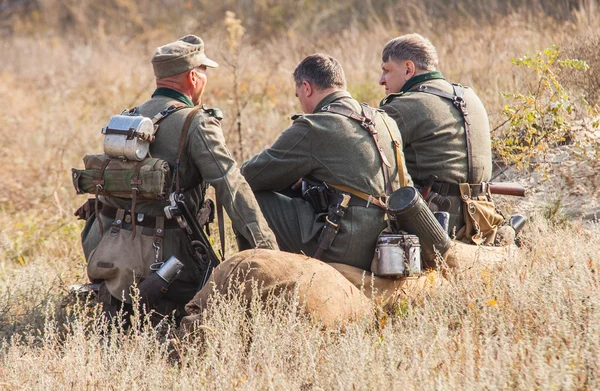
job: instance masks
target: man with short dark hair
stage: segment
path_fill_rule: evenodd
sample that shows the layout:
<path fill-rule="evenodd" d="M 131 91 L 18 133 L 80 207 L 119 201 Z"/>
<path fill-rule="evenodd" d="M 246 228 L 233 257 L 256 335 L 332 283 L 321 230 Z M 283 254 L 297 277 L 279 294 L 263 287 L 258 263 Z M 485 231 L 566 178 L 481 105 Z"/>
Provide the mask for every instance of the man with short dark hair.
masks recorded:
<path fill-rule="evenodd" d="M 377 236 L 386 227 L 385 216 L 381 201 L 390 191 L 412 182 L 405 170 L 400 148 L 394 149 L 394 140 L 401 146 L 401 137 L 395 124 L 385 113 L 360 105 L 345 89 L 346 83 L 343 69 L 337 60 L 326 54 L 316 54 L 303 59 L 294 72 L 296 95 L 305 114 L 292 116 L 293 124 L 281 134 L 274 144 L 244 164 L 240 169 L 254 191 L 264 215 L 273 230 L 281 250 L 313 256 L 317 249 L 319 236 L 329 212 L 339 204 L 342 192 L 351 194 L 350 205 L 339 223 L 339 230 L 330 248 L 324 251 L 322 260 L 343 263 L 368 270 L 373 257 Z M 291 197 L 280 192 L 297 182 L 299 178 L 304 178 L 304 195 L 311 194 L 310 202 L 300 197 Z M 373 135 L 356 119 L 350 118 L 354 114 L 358 119 L 368 114 L 372 119 L 377 134 Z"/>
<path fill-rule="evenodd" d="M 439 210 L 450 212 L 450 233 L 459 231 L 465 225 L 459 183 L 471 183 L 471 196 L 476 198 L 487 196 L 480 183 L 490 180 L 492 170 L 490 130 L 487 113 L 482 103 L 471 88 L 449 84 L 437 70 L 438 58 L 435 48 L 429 40 L 418 34 L 408 34 L 390 40 L 385 46 L 382 53 L 382 73 L 379 83 L 385 87 L 386 96 L 381 103 L 381 108 L 395 120 L 402 135 L 403 145 L 407 168 L 416 185 L 431 185 L 432 192 L 440 195 L 431 205 Z"/>

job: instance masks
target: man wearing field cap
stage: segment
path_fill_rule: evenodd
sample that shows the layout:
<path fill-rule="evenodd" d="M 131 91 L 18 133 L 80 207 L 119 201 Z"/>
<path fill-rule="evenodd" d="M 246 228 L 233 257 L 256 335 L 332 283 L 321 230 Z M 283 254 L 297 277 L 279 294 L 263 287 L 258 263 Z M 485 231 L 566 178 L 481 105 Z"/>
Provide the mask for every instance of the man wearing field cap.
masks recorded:
<path fill-rule="evenodd" d="M 150 156 L 168 161 L 173 178 L 173 189 L 183 191 L 186 203 L 193 214 L 206 210 L 205 195 L 208 186 L 213 186 L 217 197 L 229 216 L 235 229 L 255 248 L 277 249 L 275 238 L 262 215 L 252 192 L 225 144 L 220 122 L 220 110 L 199 107 L 207 82 L 207 68 L 217 68 L 218 64 L 207 57 L 203 40 L 196 36 L 188 35 L 177 41 L 158 47 L 151 61 L 156 78 L 157 89 L 153 93 L 151 98 L 136 108 L 134 113 L 151 118 L 166 109 L 174 106 L 175 110 L 160 122 L 155 141 L 150 144 Z M 131 215 L 132 199 L 110 196 L 101 196 L 102 207 L 100 215 L 104 229 L 102 236 L 96 215 L 88 219 L 82 237 L 85 256 L 88 260 L 88 275 L 92 281 L 106 280 L 105 276 L 110 275 L 113 281 L 120 279 L 132 283 L 121 275 L 132 273 L 125 260 L 99 264 L 95 259 L 96 254 L 110 250 L 102 247 L 109 232 L 118 210 L 126 210 L 122 229 L 131 230 L 131 221 L 136 218 L 137 232 L 151 237 L 159 230 L 153 225 L 158 218 L 165 216 L 164 209 L 170 202 L 162 200 L 137 199 L 133 216 Z M 164 235 L 160 250 L 162 262 L 173 255 L 184 264 L 184 268 L 161 300 L 163 312 L 168 312 L 174 309 L 181 310 L 197 291 L 205 273 L 193 260 L 188 239 L 180 227 L 171 220 L 165 220 Z M 119 299 L 128 291 L 127 283 L 113 284 L 105 281 L 113 297 Z M 191 120 L 187 136 L 180 145 L 180 139 L 188 114 Z M 112 269 L 110 274 L 102 267 Z"/>
<path fill-rule="evenodd" d="M 380 84 L 385 87 L 386 96 L 380 103 L 381 108 L 395 120 L 402 135 L 403 147 L 408 171 L 416 184 L 431 189 L 424 192 L 430 196 L 429 203 L 434 209 L 450 212 L 450 232 L 459 233 L 464 224 L 462 192 L 471 192 L 463 196 L 486 202 L 491 202 L 481 184 L 490 180 L 492 169 L 490 130 L 487 113 L 481 101 L 471 88 L 450 84 L 437 69 L 438 56 L 435 48 L 428 39 L 418 34 L 407 34 L 390 40 L 383 49 Z M 502 220 L 491 205 L 488 209 L 495 224 Z"/>

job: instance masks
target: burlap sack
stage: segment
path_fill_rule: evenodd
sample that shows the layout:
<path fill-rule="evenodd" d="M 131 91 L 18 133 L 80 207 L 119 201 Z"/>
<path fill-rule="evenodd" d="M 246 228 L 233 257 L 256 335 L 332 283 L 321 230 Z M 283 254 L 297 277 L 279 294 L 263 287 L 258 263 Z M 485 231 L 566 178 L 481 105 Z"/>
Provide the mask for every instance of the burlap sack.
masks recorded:
<path fill-rule="evenodd" d="M 186 306 L 186 310 L 190 315 L 183 319 L 182 326 L 189 331 L 195 322 L 200 322 L 209 299 L 214 293 L 223 294 L 232 293 L 239 294 L 251 301 L 254 293 L 252 279 L 261 283 L 259 292 L 263 301 L 272 292 L 278 295 L 292 295 L 297 288 L 300 306 L 316 323 L 326 327 L 341 326 L 347 322 L 371 315 L 372 307 L 367 297 L 341 274 L 328 264 L 303 255 L 263 249 L 245 250 L 235 255 L 215 268 L 208 282 Z"/>
<path fill-rule="evenodd" d="M 401 277 L 396 279 L 379 277 L 370 272 L 344 264 L 334 263 L 329 264 L 343 275 L 350 282 L 364 293 L 366 297 L 373 300 L 385 310 L 389 310 L 401 298 L 406 298 L 413 299 L 433 288 L 438 284 L 442 282 L 438 277 L 437 272 L 432 270 L 418 277 Z"/>

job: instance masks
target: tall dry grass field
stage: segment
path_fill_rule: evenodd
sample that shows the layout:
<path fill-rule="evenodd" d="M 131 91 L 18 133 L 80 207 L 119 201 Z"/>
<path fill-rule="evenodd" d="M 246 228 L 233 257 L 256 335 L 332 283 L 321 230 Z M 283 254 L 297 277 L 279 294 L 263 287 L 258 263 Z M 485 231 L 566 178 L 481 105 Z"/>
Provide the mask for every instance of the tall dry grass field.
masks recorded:
<path fill-rule="evenodd" d="M 205 327 L 188 337 L 166 326 L 154 330 L 142 321 L 128 332 L 108 327 L 92 307 L 69 300 L 68 285 L 86 281 L 85 264 L 78 237 L 83 225 L 71 213 L 86 198 L 73 195 L 69 168 L 82 166 L 83 155 L 102 151 L 100 130 L 114 114 L 143 102 L 155 88 L 149 60 L 155 47 L 192 32 L 205 38 L 208 55 L 223 65 L 210 73 L 204 103 L 224 110 L 223 131 L 231 149 L 239 160 L 248 158 L 272 142 L 300 109 L 295 100 L 291 72 L 304 56 L 319 51 L 333 54 L 344 66 L 350 90 L 356 98 L 376 105 L 384 93 L 378 82 L 381 48 L 392 36 L 417 31 L 429 37 L 440 52 L 441 70 L 449 80 L 472 86 L 484 100 L 494 127 L 502 121 L 503 92 L 518 92 L 532 82 L 529 74 L 515 71 L 509 60 L 556 44 L 576 54 L 581 41 L 598 42 L 600 19 L 598 2 L 486 1 L 370 1 L 320 7 L 316 1 L 225 1 L 213 7 L 203 0 L 184 2 L 117 1 L 111 2 L 32 0 L 0 3 L 0 95 L 2 99 L 0 168 L 0 389 L 304 389 L 600 389 L 600 227 L 597 223 L 565 219 L 552 204 L 551 194 L 532 203 L 505 203 L 505 208 L 528 213 L 533 217 L 524 234 L 524 247 L 498 268 L 464 271 L 419 300 L 400 302 L 396 313 L 380 314 L 376 322 L 362 321 L 342 331 L 318 329 L 298 314 L 295 304 L 275 301 L 266 310 L 255 303 L 250 320 L 236 298 L 218 298 L 207 315 Z M 236 12 L 247 32 L 233 51 L 223 22 L 226 9 Z M 242 129 L 243 147 L 239 143 L 238 125 Z M 230 239 L 229 255 L 235 251 Z"/>

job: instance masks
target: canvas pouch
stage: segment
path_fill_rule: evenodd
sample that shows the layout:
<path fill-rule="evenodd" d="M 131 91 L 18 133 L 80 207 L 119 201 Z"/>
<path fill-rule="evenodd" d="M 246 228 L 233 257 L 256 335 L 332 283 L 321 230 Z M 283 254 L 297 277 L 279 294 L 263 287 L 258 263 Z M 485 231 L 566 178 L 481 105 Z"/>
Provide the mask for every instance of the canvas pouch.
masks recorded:
<path fill-rule="evenodd" d="M 157 258 L 155 246 L 157 239 L 157 235 L 146 235 L 138 233 L 135 237 L 132 232 L 121 228 L 122 217 L 117 216 L 109 231 L 104 234 L 99 244 L 90 254 L 88 259 L 87 272 L 91 281 L 98 280 L 104 280 L 107 288 L 112 296 L 127 303 L 131 303 L 131 295 L 130 288 L 134 283 L 138 284 L 153 271 L 149 268 Z M 158 257 L 161 259 L 160 242 Z M 156 232 L 165 232 L 157 229 Z"/>
<path fill-rule="evenodd" d="M 465 224 L 457 234 L 457 239 L 466 243 L 470 243 L 478 245 L 493 245 L 499 227 L 504 221 L 504 217 L 498 212 L 489 192 L 473 198 L 471 196 L 471 189 L 469 183 L 460 183 L 459 187 L 463 204 L 463 213 Z"/>
<path fill-rule="evenodd" d="M 134 193 L 134 188 L 137 188 L 137 197 L 145 199 L 166 199 L 169 193 L 170 181 L 170 168 L 168 163 L 164 160 L 156 158 L 147 158 L 141 161 L 132 161 L 113 158 L 103 154 L 96 155 L 86 155 L 83 160 L 85 169 L 81 170 L 72 168 L 72 181 L 77 194 L 96 194 L 126 198 L 131 198 Z"/>

